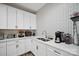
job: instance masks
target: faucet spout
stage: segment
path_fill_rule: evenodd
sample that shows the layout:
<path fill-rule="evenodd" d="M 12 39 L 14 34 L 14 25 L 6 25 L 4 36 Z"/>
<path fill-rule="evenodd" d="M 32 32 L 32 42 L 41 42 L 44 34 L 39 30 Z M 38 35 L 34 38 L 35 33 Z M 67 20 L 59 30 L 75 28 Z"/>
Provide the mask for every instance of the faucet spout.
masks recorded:
<path fill-rule="evenodd" d="M 47 31 L 43 31 L 42 34 L 46 37 L 44 38 L 48 38 L 47 33 Z"/>

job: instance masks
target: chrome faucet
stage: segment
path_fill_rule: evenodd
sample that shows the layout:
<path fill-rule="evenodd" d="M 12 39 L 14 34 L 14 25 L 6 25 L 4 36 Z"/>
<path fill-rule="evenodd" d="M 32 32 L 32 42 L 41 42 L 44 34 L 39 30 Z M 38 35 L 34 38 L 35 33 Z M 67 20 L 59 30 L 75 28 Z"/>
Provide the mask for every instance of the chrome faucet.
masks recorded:
<path fill-rule="evenodd" d="M 48 39 L 47 32 L 47 31 L 43 31 L 42 34 L 43 35 L 44 33 L 46 39 L 47 37 Z"/>

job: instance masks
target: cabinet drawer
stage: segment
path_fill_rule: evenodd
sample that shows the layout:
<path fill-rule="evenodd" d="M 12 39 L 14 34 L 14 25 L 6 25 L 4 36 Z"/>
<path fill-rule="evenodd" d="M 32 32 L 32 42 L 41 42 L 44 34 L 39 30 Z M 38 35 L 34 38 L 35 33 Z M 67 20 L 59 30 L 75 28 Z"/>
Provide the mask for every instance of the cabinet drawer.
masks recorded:
<path fill-rule="evenodd" d="M 60 56 L 62 54 L 58 51 L 53 47 L 49 46 L 47 46 L 47 47 L 47 56 Z"/>
<path fill-rule="evenodd" d="M 54 55 L 61 56 L 74 56 L 74 55 L 70 53 L 59 49 L 51 46 L 46 47 L 50 49 L 48 50 L 54 50 L 52 51 L 56 54 Z"/>
<path fill-rule="evenodd" d="M 47 48 L 47 56 L 57 56 L 59 55 L 55 53 L 53 49 Z"/>
<path fill-rule="evenodd" d="M 55 50 L 57 51 L 63 56 L 74 56 L 74 55 L 68 52 L 58 49 Z"/>

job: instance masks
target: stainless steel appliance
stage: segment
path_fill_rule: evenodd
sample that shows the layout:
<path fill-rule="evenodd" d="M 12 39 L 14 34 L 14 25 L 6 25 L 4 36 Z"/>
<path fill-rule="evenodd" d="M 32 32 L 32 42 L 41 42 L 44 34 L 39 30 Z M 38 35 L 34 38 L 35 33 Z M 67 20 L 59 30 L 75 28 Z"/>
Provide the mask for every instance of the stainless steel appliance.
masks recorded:
<path fill-rule="evenodd" d="M 18 37 L 24 37 L 25 35 L 24 31 L 22 31 L 20 30 L 18 34 Z"/>
<path fill-rule="evenodd" d="M 36 35 L 36 31 L 30 30 L 26 30 L 25 32 L 25 36 L 35 36 Z"/>
<path fill-rule="evenodd" d="M 53 38 L 37 38 L 37 39 L 42 41 L 47 42 L 51 40 L 53 40 Z"/>
<path fill-rule="evenodd" d="M 25 32 L 25 36 L 32 36 L 32 31 L 30 30 L 26 30 Z"/>
<path fill-rule="evenodd" d="M 58 43 L 64 42 L 63 37 L 63 33 L 65 32 L 58 31 L 56 32 L 55 33 L 55 42 Z"/>
<path fill-rule="evenodd" d="M 63 38 L 65 43 L 68 44 L 72 44 L 73 42 L 73 40 L 71 34 L 67 33 L 66 35 L 65 33 Z"/>

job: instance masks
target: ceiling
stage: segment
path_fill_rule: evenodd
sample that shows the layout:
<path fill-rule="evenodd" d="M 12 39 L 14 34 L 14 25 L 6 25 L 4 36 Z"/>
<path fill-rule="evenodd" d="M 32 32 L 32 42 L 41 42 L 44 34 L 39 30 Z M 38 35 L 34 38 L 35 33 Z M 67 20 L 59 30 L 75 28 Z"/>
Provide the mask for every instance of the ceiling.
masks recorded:
<path fill-rule="evenodd" d="M 8 5 L 21 9 L 29 12 L 34 13 L 38 12 L 40 8 L 41 9 L 45 4 L 46 6 L 46 3 L 5 3 Z"/>

